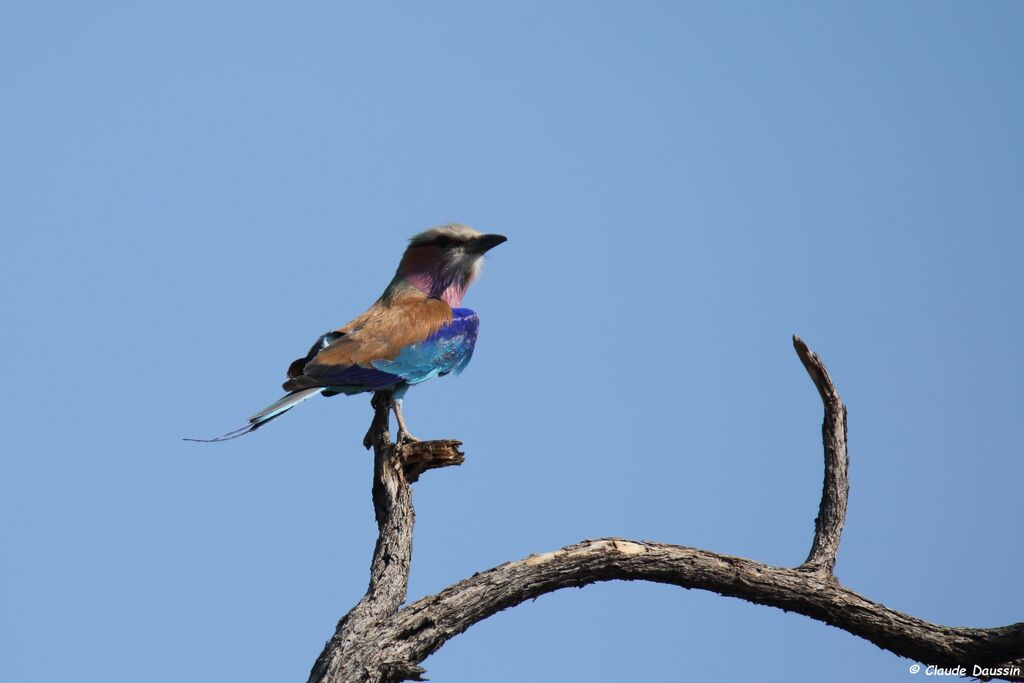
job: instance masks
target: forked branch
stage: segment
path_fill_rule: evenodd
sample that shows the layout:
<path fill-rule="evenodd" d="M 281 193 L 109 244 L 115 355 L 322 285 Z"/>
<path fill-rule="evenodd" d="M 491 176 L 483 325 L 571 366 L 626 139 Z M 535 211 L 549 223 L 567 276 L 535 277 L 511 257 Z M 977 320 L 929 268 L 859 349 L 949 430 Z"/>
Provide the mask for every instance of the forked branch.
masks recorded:
<path fill-rule="evenodd" d="M 401 608 L 407 589 L 414 517 L 410 486 L 425 470 L 462 463 L 457 441 L 424 442 L 394 446 L 388 436 L 387 394 L 374 396 L 375 419 L 366 440 L 374 447 L 373 499 L 380 534 L 371 563 L 371 583 L 366 595 L 342 620 L 314 666 L 309 679 L 311 683 L 362 681 L 379 683 L 421 679 L 421 662 L 448 640 L 499 611 L 559 589 L 612 580 L 643 580 L 700 589 L 802 614 L 854 634 L 900 656 L 944 667 L 965 666 L 968 675 L 979 675 L 975 666 L 986 668 L 980 677 L 1024 682 L 1024 623 L 985 629 L 937 625 L 877 604 L 841 585 L 833 573 L 845 518 L 849 488 L 846 409 L 822 361 L 798 337 L 793 338 L 795 350 L 818 390 L 824 406 L 823 439 L 825 467 L 823 490 L 811 550 L 807 560 L 795 568 L 776 567 L 750 560 L 682 546 L 612 538 L 591 540 L 495 567 Z"/>

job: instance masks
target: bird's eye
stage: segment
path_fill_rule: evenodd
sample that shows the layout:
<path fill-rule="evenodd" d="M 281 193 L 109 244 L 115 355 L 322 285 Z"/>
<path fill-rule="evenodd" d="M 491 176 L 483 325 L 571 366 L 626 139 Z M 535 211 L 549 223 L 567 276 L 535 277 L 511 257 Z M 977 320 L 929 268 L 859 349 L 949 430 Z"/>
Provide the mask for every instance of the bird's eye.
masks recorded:
<path fill-rule="evenodd" d="M 443 248 L 447 248 L 453 244 L 453 240 L 449 237 L 445 236 L 439 236 L 432 241 L 432 246 Z"/>

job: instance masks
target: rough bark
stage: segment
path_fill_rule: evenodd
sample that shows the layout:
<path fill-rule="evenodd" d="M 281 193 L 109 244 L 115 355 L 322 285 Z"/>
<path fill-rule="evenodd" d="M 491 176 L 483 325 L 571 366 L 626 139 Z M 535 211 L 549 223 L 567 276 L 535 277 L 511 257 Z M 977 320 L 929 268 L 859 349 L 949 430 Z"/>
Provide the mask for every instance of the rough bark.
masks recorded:
<path fill-rule="evenodd" d="M 822 427 L 825 467 L 822 493 L 811 550 L 801 569 L 833 573 L 845 520 L 849 490 L 847 440 L 847 411 L 821 359 L 798 337 L 794 336 L 793 343 L 797 354 L 815 385 L 822 400 L 825 414 Z"/>
<path fill-rule="evenodd" d="M 420 442 L 396 446 L 389 441 L 387 395 L 379 392 L 374 398 L 375 417 L 365 442 L 374 449 L 373 498 L 379 533 L 371 564 L 370 586 L 365 596 L 340 622 L 311 671 L 309 683 L 373 682 L 390 683 L 406 680 L 422 680 L 420 663 L 448 640 L 499 611 L 559 589 L 612 580 L 644 580 L 709 591 L 802 614 L 851 633 L 905 658 L 945 667 L 965 666 L 969 676 L 974 666 L 1003 667 L 1002 680 L 1024 681 L 1024 622 L 988 629 L 936 625 L 876 603 L 842 586 L 833 573 L 845 519 L 848 495 L 847 411 L 821 359 L 795 336 L 794 348 L 820 394 L 824 406 L 823 439 L 825 470 L 821 500 L 809 557 L 796 568 L 775 567 L 751 560 L 678 545 L 610 538 L 587 541 L 492 568 L 401 608 L 405 599 L 412 547 L 414 515 L 410 485 L 426 470 L 462 463 L 459 441 Z"/>

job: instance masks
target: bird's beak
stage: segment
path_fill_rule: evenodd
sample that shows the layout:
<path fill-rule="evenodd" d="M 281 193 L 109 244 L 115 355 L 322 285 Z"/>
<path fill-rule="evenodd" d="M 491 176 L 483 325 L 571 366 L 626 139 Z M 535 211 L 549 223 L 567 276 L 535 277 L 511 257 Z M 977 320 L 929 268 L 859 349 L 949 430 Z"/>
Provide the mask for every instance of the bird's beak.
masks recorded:
<path fill-rule="evenodd" d="M 484 234 L 472 240 L 466 244 L 465 249 L 467 252 L 481 254 L 502 243 L 508 240 L 506 236 L 498 234 Z"/>

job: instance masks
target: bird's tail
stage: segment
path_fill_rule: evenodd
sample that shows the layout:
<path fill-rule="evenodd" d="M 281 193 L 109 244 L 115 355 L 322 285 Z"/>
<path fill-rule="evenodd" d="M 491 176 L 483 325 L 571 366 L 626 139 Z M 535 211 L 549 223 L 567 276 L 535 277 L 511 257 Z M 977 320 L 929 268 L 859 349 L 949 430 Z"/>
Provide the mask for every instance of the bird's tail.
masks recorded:
<path fill-rule="evenodd" d="M 323 387 L 315 387 L 293 392 L 286 395 L 274 403 L 268 406 L 251 417 L 247 425 L 212 439 L 203 439 L 185 438 L 184 441 L 203 442 L 218 442 L 233 439 L 256 430 L 268 422 L 282 415 L 292 408 L 321 391 Z"/>

